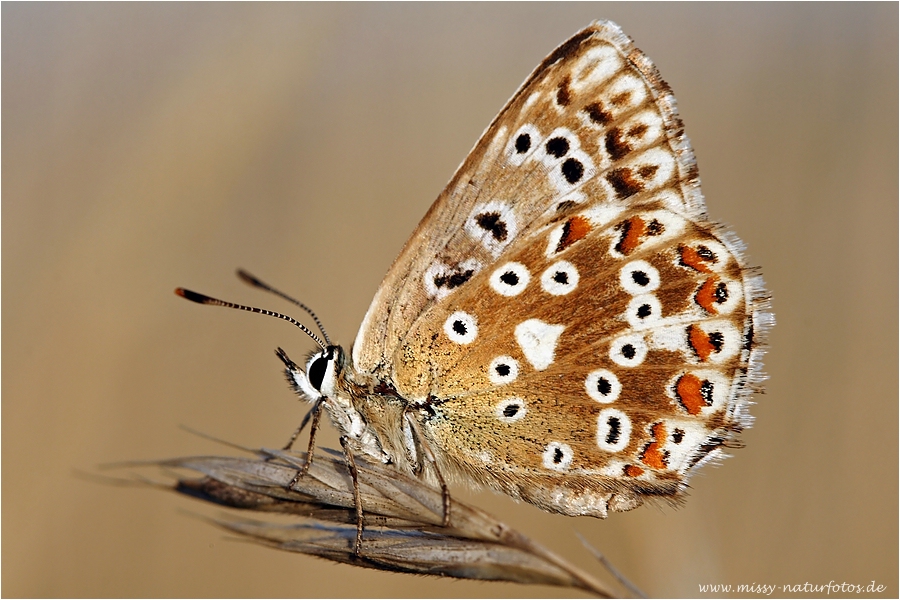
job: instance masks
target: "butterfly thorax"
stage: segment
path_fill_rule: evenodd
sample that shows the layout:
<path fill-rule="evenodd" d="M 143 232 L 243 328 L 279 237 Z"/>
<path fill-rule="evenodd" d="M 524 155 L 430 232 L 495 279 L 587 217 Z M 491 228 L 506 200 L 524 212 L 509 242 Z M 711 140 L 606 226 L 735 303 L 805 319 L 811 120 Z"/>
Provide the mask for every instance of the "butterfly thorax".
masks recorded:
<path fill-rule="evenodd" d="M 408 418 L 415 408 L 398 393 L 391 381 L 364 375 L 354 370 L 341 346 L 330 346 L 315 353 L 308 359 L 306 373 L 288 373 L 289 377 L 310 401 L 323 400 L 323 405 L 333 424 L 351 443 L 354 450 L 362 452 L 381 462 L 394 465 L 411 475 L 423 473 L 422 452 L 416 441 Z"/>

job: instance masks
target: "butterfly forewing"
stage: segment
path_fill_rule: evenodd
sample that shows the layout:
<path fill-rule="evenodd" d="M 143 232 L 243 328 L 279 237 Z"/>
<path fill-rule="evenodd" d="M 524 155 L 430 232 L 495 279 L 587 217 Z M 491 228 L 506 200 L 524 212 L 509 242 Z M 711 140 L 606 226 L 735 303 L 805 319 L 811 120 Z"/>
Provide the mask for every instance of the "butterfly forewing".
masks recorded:
<path fill-rule="evenodd" d="M 390 357 L 411 324 L 427 306 L 451 293 L 528 227 L 538 226 L 540 216 L 587 198 L 615 198 L 639 201 L 669 173 L 678 183 L 678 193 L 665 196 L 671 208 L 702 217 L 704 207 L 697 186 L 693 157 L 674 111 L 674 99 L 652 65 L 615 24 L 601 21 L 577 34 L 544 59 L 491 124 L 417 228 L 388 273 L 369 308 L 353 348 L 354 365 L 359 372 L 380 373 L 389 368 Z M 469 228 L 479 227 L 490 243 L 482 244 L 464 228 L 478 205 L 489 216 L 503 205 L 515 219 L 501 224 L 488 218 Z M 664 147 L 648 160 L 665 159 L 651 178 L 639 156 L 654 143 Z M 596 177 L 615 162 L 619 170 Z M 564 143 L 571 144 L 567 152 L 558 157 Z M 624 129 L 615 128 L 618 122 L 629 125 Z"/>
<path fill-rule="evenodd" d="M 763 290 L 739 260 L 738 243 L 706 220 L 693 155 L 674 108 L 674 98 L 650 62 L 613 23 L 597 23 L 573 37 L 545 59 L 497 117 L 426 216 L 391 269 L 369 309 L 353 350 L 353 367 L 360 380 L 385 382 L 412 405 L 428 406 L 417 417 L 440 465 L 553 511 L 601 516 L 636 506 L 646 494 L 677 498 L 692 467 L 714 456 L 748 422 L 742 413 L 747 384 L 760 376 L 752 372 Z"/>

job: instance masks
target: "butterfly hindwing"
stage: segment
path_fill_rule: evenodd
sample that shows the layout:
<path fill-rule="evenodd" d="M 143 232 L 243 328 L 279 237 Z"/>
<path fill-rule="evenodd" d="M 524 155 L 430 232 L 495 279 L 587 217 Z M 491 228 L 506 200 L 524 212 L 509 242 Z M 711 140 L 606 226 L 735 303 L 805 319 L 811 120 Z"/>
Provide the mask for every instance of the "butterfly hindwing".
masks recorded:
<path fill-rule="evenodd" d="M 559 486 L 577 493 L 615 491 L 636 501 L 640 495 L 678 496 L 688 471 L 701 461 L 714 457 L 746 422 L 740 415 L 748 353 L 745 347 L 753 328 L 741 280 L 741 266 L 711 231 L 661 207 L 628 210 L 566 245 L 565 232 L 581 219 L 590 223 L 591 209 L 559 219 L 512 245 L 492 269 L 479 274 L 456 295 L 431 307 L 415 324 L 403 345 L 403 355 L 434 357 L 423 370 L 418 362 L 396 361 L 397 380 L 414 385 L 405 389 L 412 398 L 432 398 L 433 414 L 424 419 L 424 428 L 450 464 L 480 481 L 564 513 L 573 503 L 569 491 L 555 493 L 555 501 L 535 497 Z M 667 230 L 632 241 L 627 226 L 636 227 L 639 220 Z"/>

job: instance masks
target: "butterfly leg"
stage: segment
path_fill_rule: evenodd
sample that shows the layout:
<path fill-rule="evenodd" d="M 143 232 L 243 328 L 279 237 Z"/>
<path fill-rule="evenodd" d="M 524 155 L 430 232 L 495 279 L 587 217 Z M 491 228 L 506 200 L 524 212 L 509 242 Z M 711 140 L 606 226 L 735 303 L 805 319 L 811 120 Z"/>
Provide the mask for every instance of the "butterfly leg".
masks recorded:
<path fill-rule="evenodd" d="M 288 443 L 283 450 L 290 450 L 295 440 L 312 416 L 312 422 L 310 428 L 310 433 L 306 460 L 301 468 L 295 475 L 289 484 L 288 489 L 293 488 L 298 482 L 309 470 L 314 455 L 316 435 L 319 427 L 319 422 L 321 414 L 321 408 L 325 401 L 324 396 L 317 401 L 313 407 L 304 418 L 301 424 L 295 432 Z"/>
<path fill-rule="evenodd" d="M 450 527 L 451 505 L 451 499 L 448 487 L 442 475 L 430 446 L 427 440 L 422 433 L 418 423 L 408 412 L 404 415 L 415 434 L 422 448 L 425 456 L 431 465 L 440 485 L 442 496 L 442 508 L 443 512 L 442 527 Z"/>
<path fill-rule="evenodd" d="M 341 436 L 340 440 L 345 456 L 347 460 L 353 485 L 354 496 L 357 518 L 357 529 L 354 550 L 354 556 L 361 556 L 361 550 L 363 527 L 363 513 L 360 490 L 358 479 L 358 472 L 354 458 L 349 446 L 349 439 L 345 436 Z"/>
<path fill-rule="evenodd" d="M 313 412 L 317 410 L 319 404 L 315 404 L 305 415 L 301 423 L 292 434 L 288 442 L 283 446 L 282 450 L 286 451 L 290 451 L 294 443 L 309 422 L 313 414 Z"/>

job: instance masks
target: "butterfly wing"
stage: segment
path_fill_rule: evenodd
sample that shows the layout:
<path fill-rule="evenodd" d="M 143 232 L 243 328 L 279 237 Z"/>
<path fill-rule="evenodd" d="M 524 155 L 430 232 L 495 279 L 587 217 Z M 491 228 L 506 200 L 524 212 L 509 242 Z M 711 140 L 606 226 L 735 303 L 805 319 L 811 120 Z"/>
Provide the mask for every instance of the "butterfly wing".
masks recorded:
<path fill-rule="evenodd" d="M 741 263 L 739 241 L 707 221 L 693 155 L 676 113 L 674 97 L 651 63 L 614 24 L 600 21 L 575 35 L 544 60 L 499 114 L 419 226 L 386 277 L 367 314 L 352 352 L 355 371 L 390 383 L 402 397 L 425 406 L 420 424 L 441 465 L 552 511 L 598 515 L 634 507 L 647 495 L 677 498 L 691 469 L 715 456 L 748 421 L 744 411 L 749 385 L 758 381 L 758 332 L 767 322 L 762 285 Z"/>
<path fill-rule="evenodd" d="M 640 175 L 630 178 L 623 170 L 611 183 L 597 176 L 607 167 L 600 156 L 589 157 L 574 148 L 566 160 L 527 161 L 523 168 L 508 170 L 506 156 L 515 151 L 512 163 L 521 166 L 557 127 L 586 127 L 601 137 L 638 106 L 645 106 L 655 113 L 667 147 L 676 161 L 668 160 L 668 168 L 678 170 L 674 177 L 678 193 L 671 198 L 675 208 L 701 219 L 705 214 L 694 158 L 674 108 L 675 101 L 667 85 L 659 77 L 655 68 L 615 23 L 599 21 L 575 35 L 543 60 L 498 114 L 410 237 L 380 286 L 364 318 L 353 347 L 353 364 L 358 372 L 389 376 L 392 357 L 412 324 L 427 308 L 455 291 L 531 225 L 536 227 L 541 216 L 550 215 L 559 204 L 582 201 L 599 193 L 606 198 L 612 185 L 629 192 L 640 186 Z M 605 105 L 599 97 L 585 103 L 589 92 L 614 79 L 616 88 Z M 624 132 L 608 162 L 619 163 L 626 148 L 641 144 Z M 573 185 L 567 180 L 576 174 L 578 158 L 583 158 L 582 168 L 586 170 Z M 495 208 L 504 208 L 509 221 L 491 218 Z M 487 218 L 473 219 L 475 206 L 483 206 Z M 570 123 L 570 116 L 577 115 L 578 123 Z M 531 130 L 540 125 L 545 134 Z"/>

